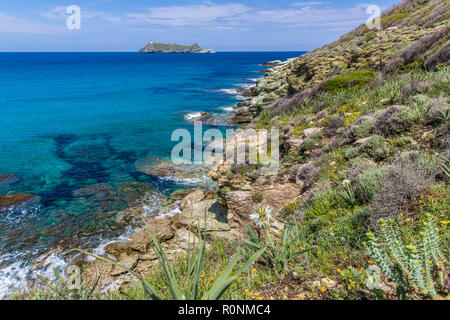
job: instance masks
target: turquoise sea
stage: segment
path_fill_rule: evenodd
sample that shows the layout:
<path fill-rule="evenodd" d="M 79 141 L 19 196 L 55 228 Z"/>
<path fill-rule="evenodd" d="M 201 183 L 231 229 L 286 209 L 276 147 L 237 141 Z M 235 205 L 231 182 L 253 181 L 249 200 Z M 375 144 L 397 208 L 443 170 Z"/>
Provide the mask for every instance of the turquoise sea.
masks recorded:
<path fill-rule="evenodd" d="M 124 232 L 126 226 L 116 224 L 114 213 L 126 207 L 135 194 L 151 188 L 166 194 L 179 187 L 175 182 L 162 181 L 135 170 L 135 162 L 141 159 L 167 159 L 175 143 L 170 140 L 172 131 L 179 128 L 193 129 L 193 125 L 186 120 L 186 115 L 201 111 L 220 113 L 226 107 L 234 106 L 240 99 L 237 90 L 247 87 L 263 74 L 255 72 L 264 68 L 260 64 L 272 60 L 283 60 L 300 55 L 300 52 L 230 52 L 213 54 L 148 54 L 126 53 L 0 53 L 0 178 L 0 195 L 31 194 L 37 196 L 26 205 L 0 209 L 0 298 L 14 287 L 21 286 L 29 275 L 29 262 L 53 247 L 77 245 L 89 241 L 94 246 L 104 238 L 116 236 Z M 94 195 L 83 188 L 99 185 Z M 60 257 L 53 257 L 56 266 L 65 264 Z"/>

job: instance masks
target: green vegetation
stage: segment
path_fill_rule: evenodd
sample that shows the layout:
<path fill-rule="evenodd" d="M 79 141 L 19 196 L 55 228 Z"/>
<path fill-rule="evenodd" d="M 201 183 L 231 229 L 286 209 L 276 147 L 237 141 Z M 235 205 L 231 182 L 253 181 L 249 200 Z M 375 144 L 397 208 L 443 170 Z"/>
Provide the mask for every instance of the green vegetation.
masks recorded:
<path fill-rule="evenodd" d="M 380 223 L 379 239 L 372 233 L 368 233 L 368 249 L 371 256 L 384 274 L 397 284 L 397 297 L 404 299 L 411 295 L 422 295 L 431 297 L 435 297 L 438 293 L 445 291 L 444 286 L 444 278 L 446 259 L 440 246 L 439 236 L 435 225 L 428 221 L 424 223 L 423 231 L 419 233 L 420 237 L 416 242 L 410 241 L 417 235 L 406 236 L 408 228 L 404 231 L 391 220 L 386 221 L 381 218 Z"/>

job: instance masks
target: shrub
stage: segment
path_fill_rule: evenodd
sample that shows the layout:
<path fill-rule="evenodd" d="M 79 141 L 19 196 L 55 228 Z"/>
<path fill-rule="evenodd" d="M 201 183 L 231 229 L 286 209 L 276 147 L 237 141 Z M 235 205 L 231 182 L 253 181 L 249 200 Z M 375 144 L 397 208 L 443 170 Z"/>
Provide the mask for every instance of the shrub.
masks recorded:
<path fill-rule="evenodd" d="M 379 191 L 383 182 L 384 175 L 381 169 L 374 166 L 360 172 L 360 173 L 356 178 L 355 194 L 359 202 L 363 204 L 371 202 Z"/>
<path fill-rule="evenodd" d="M 375 77 L 375 72 L 372 70 L 358 70 L 356 71 L 348 72 L 342 75 L 336 77 L 327 81 L 322 85 L 322 89 L 327 92 L 331 93 L 351 88 L 359 89 L 363 87 L 373 81 Z"/>
<path fill-rule="evenodd" d="M 405 147 L 409 145 L 413 142 L 413 139 L 411 137 L 405 136 L 403 136 L 396 139 L 392 142 L 394 146 L 401 148 Z"/>
<path fill-rule="evenodd" d="M 327 126 L 326 131 L 327 136 L 331 136 L 335 134 L 336 134 L 337 130 L 343 127 L 344 125 L 344 118 L 343 116 L 338 114 L 333 114 L 335 115 L 332 115 L 328 122 Z"/>
<path fill-rule="evenodd" d="M 254 192 L 252 195 L 252 199 L 253 203 L 261 203 L 263 199 L 263 194 L 260 192 Z"/>
<path fill-rule="evenodd" d="M 410 113 L 410 111 L 407 107 L 403 106 L 392 106 L 378 114 L 375 124 L 374 128 L 374 132 L 381 135 L 388 136 L 398 134 L 410 130 L 414 122 L 414 120 Z"/>
<path fill-rule="evenodd" d="M 375 119 L 373 117 L 369 116 L 364 116 L 357 120 L 357 122 L 353 125 L 352 129 L 352 132 L 355 139 L 356 140 L 368 137 L 371 133 L 373 129 L 375 123 Z"/>
<path fill-rule="evenodd" d="M 426 58 L 424 64 L 426 68 L 431 68 L 441 63 L 447 63 L 447 65 L 450 58 L 450 42 L 447 43 L 447 44 Z"/>
<path fill-rule="evenodd" d="M 397 285 L 397 296 L 402 299 L 406 299 L 410 296 L 425 296 L 432 297 L 436 296 L 438 291 L 444 291 L 444 279 L 445 269 L 447 262 L 440 246 L 439 240 L 439 236 L 434 225 L 428 221 L 424 225 L 423 230 L 420 234 L 421 238 L 414 243 L 409 243 L 402 238 L 400 228 L 395 225 L 394 221 L 381 219 L 380 224 L 379 236 L 377 237 L 372 233 L 366 234 L 369 240 L 367 246 L 370 255 L 384 274 Z"/>
<path fill-rule="evenodd" d="M 310 163 L 308 163 L 295 168 L 291 173 L 291 177 L 295 179 L 292 180 L 296 180 L 298 179 L 303 181 L 303 190 L 306 190 L 310 188 L 314 183 L 318 176 L 319 168 Z"/>
<path fill-rule="evenodd" d="M 303 152 L 313 150 L 316 145 L 320 138 L 321 139 L 323 137 L 323 133 L 320 131 L 318 131 L 311 134 L 305 138 L 305 139 L 301 147 L 301 149 Z"/>
<path fill-rule="evenodd" d="M 279 99 L 270 106 L 268 108 L 270 114 L 275 115 L 279 115 L 285 113 L 291 112 L 298 108 L 300 108 L 306 104 L 308 104 L 310 100 L 316 96 L 319 90 L 319 86 L 315 86 L 309 90 L 305 90 L 297 93 L 291 96 L 289 96 Z"/>
<path fill-rule="evenodd" d="M 429 112 L 425 115 L 425 119 L 424 123 L 428 125 L 433 125 L 435 126 L 448 121 L 449 119 L 449 110 L 447 100 L 447 98 L 443 97 L 439 97 L 435 99 L 432 99 L 429 105 Z"/>
<path fill-rule="evenodd" d="M 363 144 L 360 148 L 360 152 L 369 157 L 374 159 L 378 161 L 382 160 L 388 156 L 390 151 L 388 146 L 384 138 L 380 136 L 376 135 L 374 135 L 369 138 L 367 142 Z"/>
<path fill-rule="evenodd" d="M 346 149 L 345 149 L 344 153 L 344 157 L 348 160 L 354 159 L 360 155 L 360 149 L 356 147 L 351 147 Z"/>

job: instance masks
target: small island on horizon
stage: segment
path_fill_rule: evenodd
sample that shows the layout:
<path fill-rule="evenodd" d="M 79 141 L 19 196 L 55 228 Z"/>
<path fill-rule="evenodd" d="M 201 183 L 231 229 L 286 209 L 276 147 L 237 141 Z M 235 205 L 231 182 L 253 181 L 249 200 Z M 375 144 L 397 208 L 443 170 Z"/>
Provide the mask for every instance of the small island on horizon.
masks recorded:
<path fill-rule="evenodd" d="M 171 44 L 155 43 L 151 40 L 146 46 L 139 51 L 139 53 L 217 53 L 211 49 L 205 49 L 201 48 L 198 44 L 194 44 L 189 46 L 187 46 L 176 44 Z"/>

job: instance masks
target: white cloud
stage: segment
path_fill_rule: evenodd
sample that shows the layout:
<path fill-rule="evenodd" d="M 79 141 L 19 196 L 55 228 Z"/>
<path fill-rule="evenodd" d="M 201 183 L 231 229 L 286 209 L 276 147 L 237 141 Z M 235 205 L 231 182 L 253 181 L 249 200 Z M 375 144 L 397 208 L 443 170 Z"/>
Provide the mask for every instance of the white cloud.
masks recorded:
<path fill-rule="evenodd" d="M 63 28 L 61 28 L 36 21 L 26 19 L 9 15 L 0 11 L 0 32 L 11 33 L 19 33 L 42 34 L 50 34 L 59 32 L 63 30 Z"/>
<path fill-rule="evenodd" d="M 301 2 L 293 3 L 292 6 L 309 6 L 322 5 L 329 4 L 329 2 L 315 1 L 304 1 L 306 2 Z"/>
<path fill-rule="evenodd" d="M 63 6 L 58 6 L 53 8 L 49 11 L 45 12 L 38 12 L 39 15 L 48 19 L 56 21 L 61 21 L 66 20 L 68 15 L 67 15 L 66 11 L 67 7 Z"/>
<path fill-rule="evenodd" d="M 239 17 L 241 15 L 251 10 L 251 8 L 240 4 L 226 4 L 222 5 L 211 3 L 206 3 L 208 4 L 181 6 L 171 6 L 147 8 L 145 13 L 129 13 L 126 16 L 136 21 L 143 20 L 153 24 L 157 24 L 173 26 L 204 25 L 213 23 L 224 26 L 226 20 Z"/>
<path fill-rule="evenodd" d="M 312 1 L 298 2 L 286 8 L 272 9 L 253 7 L 237 3 L 220 4 L 207 1 L 201 4 L 154 7 L 148 7 L 139 12 L 118 14 L 101 11 L 85 10 L 81 7 L 82 19 L 89 19 L 91 25 L 111 24 L 126 26 L 144 27 L 150 25 L 168 27 L 194 27 L 215 30 L 247 30 L 272 27 L 277 28 L 282 27 L 304 29 L 331 29 L 336 28 L 349 29 L 359 23 L 363 23 L 367 18 L 366 5 L 358 5 L 352 8 L 334 8 L 318 6 L 328 3 L 320 1 Z M 57 25 L 48 25 L 38 22 L 11 16 L 1 13 L 0 20 L 0 32 L 52 33 L 64 28 L 68 15 L 64 6 L 57 6 L 46 12 L 38 12 L 37 14 L 51 21 L 59 21 L 61 26 Z"/>
<path fill-rule="evenodd" d="M 353 8 L 340 9 L 311 7 L 306 5 L 326 4 L 325 2 L 313 1 L 308 2 L 296 3 L 291 7 L 284 9 L 275 9 L 271 10 L 254 8 L 239 4 L 217 4 L 210 2 L 200 5 L 172 6 L 147 8 L 145 13 L 129 13 L 125 15 L 132 22 L 137 23 L 141 23 L 145 22 L 149 24 L 176 27 L 199 26 L 204 27 L 227 28 L 249 26 L 257 24 L 265 24 L 269 23 L 290 26 L 304 27 L 311 26 L 320 26 L 324 28 L 338 25 L 351 27 L 360 22 L 364 22 L 367 17 L 364 5 L 359 5 Z"/>

